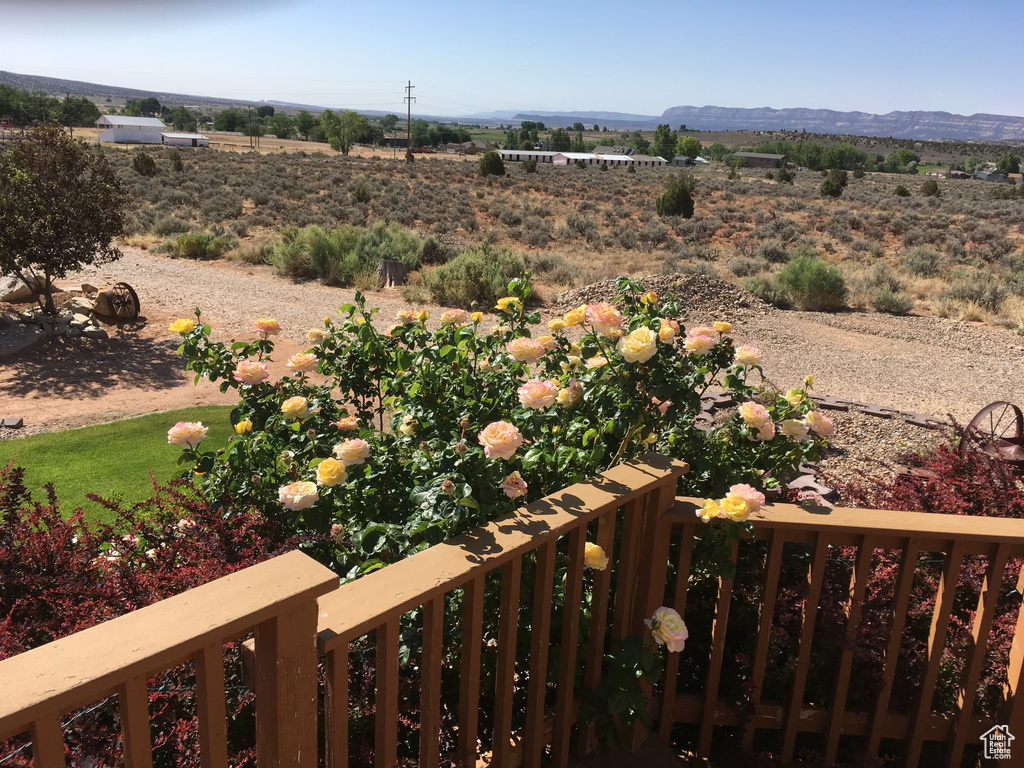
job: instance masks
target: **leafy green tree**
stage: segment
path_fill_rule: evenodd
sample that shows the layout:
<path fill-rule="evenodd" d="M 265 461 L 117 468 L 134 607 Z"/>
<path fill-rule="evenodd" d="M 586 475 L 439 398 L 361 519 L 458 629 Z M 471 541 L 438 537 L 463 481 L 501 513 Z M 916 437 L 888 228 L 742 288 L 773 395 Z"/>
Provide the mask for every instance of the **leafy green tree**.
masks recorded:
<path fill-rule="evenodd" d="M 142 113 L 136 101 L 129 99 L 124 106 L 122 110 L 122 115 L 133 117 L 141 117 Z"/>
<path fill-rule="evenodd" d="M 656 200 L 656 210 L 659 216 L 663 217 L 674 216 L 680 216 L 684 218 L 691 218 L 694 212 L 694 206 L 693 193 L 696 187 L 696 178 L 692 173 L 684 172 L 675 177 L 670 179 L 669 184 L 664 194 Z"/>
<path fill-rule="evenodd" d="M 846 170 L 840 169 L 831 169 L 828 174 L 820 189 L 821 196 L 831 197 L 839 197 L 842 193 L 848 183 L 848 176 Z"/>
<path fill-rule="evenodd" d="M 61 126 L 46 123 L 31 130 L 26 140 L 18 142 L 0 154 L 0 274 L 15 276 L 30 285 L 42 278 L 44 311 L 51 315 L 58 313 L 53 300 L 53 281 L 87 265 L 116 260 L 122 254 L 111 242 L 124 232 L 124 213 L 128 200 L 116 173 L 102 153 L 72 139 Z"/>
<path fill-rule="evenodd" d="M 247 113 L 237 108 L 229 108 L 218 113 L 214 118 L 213 125 L 215 130 L 219 131 L 234 132 L 243 132 L 247 130 L 249 125 L 249 117 Z"/>
<path fill-rule="evenodd" d="M 269 118 L 275 116 L 275 107 L 271 105 L 263 105 L 255 107 L 255 114 L 260 118 Z"/>
<path fill-rule="evenodd" d="M 178 106 L 171 111 L 171 121 L 174 128 L 180 131 L 193 132 L 197 130 L 198 120 L 196 114 L 192 112 L 183 106 Z"/>
<path fill-rule="evenodd" d="M 592 129 L 594 132 L 598 132 L 600 131 L 600 127 L 596 124 L 594 124 L 592 128 Z"/>
<path fill-rule="evenodd" d="M 64 126 L 92 126 L 100 118 L 101 114 L 95 104 L 86 97 L 73 97 L 67 96 L 57 107 L 53 112 L 53 117 Z"/>
<path fill-rule="evenodd" d="M 521 139 L 519 148 L 517 149 L 530 151 L 534 149 L 534 142 L 527 136 Z"/>
<path fill-rule="evenodd" d="M 866 168 L 867 160 L 867 153 L 847 143 L 841 143 L 824 148 L 824 167 L 830 169 L 856 170 Z"/>
<path fill-rule="evenodd" d="M 393 114 L 386 114 L 380 121 L 382 128 L 386 131 L 393 131 L 399 122 L 399 118 Z"/>
<path fill-rule="evenodd" d="M 344 155 L 348 155 L 353 145 L 358 141 L 368 132 L 369 126 L 366 118 L 351 110 L 345 110 L 336 115 L 332 110 L 325 110 L 320 117 L 320 121 L 324 128 L 327 139 L 332 149 Z"/>
<path fill-rule="evenodd" d="M 984 165 L 984 161 L 982 159 L 975 157 L 968 157 L 964 163 L 964 170 L 968 173 L 973 173 L 980 167 Z"/>
<path fill-rule="evenodd" d="M 537 121 L 535 130 L 540 131 L 545 131 L 546 129 L 545 123 L 541 122 L 542 121 Z"/>
<path fill-rule="evenodd" d="M 705 149 L 704 150 L 704 155 L 715 161 L 720 162 L 724 160 L 731 152 L 731 150 L 723 144 L 719 142 L 715 142 Z M 687 153 L 680 150 L 680 154 L 687 154 Z"/>
<path fill-rule="evenodd" d="M 669 125 L 665 124 L 657 126 L 652 144 L 652 150 L 654 154 L 664 157 L 667 161 L 671 161 L 675 155 L 678 136 L 671 130 Z"/>
<path fill-rule="evenodd" d="M 580 122 L 575 122 L 572 127 L 572 131 L 581 132 L 585 130 L 585 126 Z"/>
<path fill-rule="evenodd" d="M 921 194 L 926 197 L 938 197 L 940 194 L 940 190 L 937 181 L 933 178 L 929 178 L 924 181 L 921 187 Z"/>
<path fill-rule="evenodd" d="M 478 162 L 478 171 L 480 176 L 485 177 L 490 175 L 505 176 L 505 168 L 501 157 L 496 151 L 490 151 L 483 155 Z"/>
<path fill-rule="evenodd" d="M 909 167 L 910 163 L 915 163 L 914 172 L 916 172 L 916 163 L 920 163 L 920 156 L 908 149 L 899 149 L 889 154 L 886 158 L 883 164 L 883 170 L 888 173 L 906 173 L 910 172 Z"/>
<path fill-rule="evenodd" d="M 632 141 L 632 145 L 638 154 L 646 154 L 650 151 L 651 143 L 638 132 Z"/>
<path fill-rule="evenodd" d="M 290 116 L 283 114 L 276 114 L 269 120 L 269 128 L 278 139 L 290 139 L 294 134 L 296 129 L 295 120 Z"/>
<path fill-rule="evenodd" d="M 571 152 L 579 152 L 581 153 L 586 151 L 586 149 L 583 137 L 582 132 L 578 132 L 572 140 L 571 147 Z"/>
<path fill-rule="evenodd" d="M 296 118 L 296 127 L 301 135 L 308 141 L 310 138 L 310 132 L 318 123 L 318 119 L 306 110 L 301 110 Z"/>
<path fill-rule="evenodd" d="M 997 172 L 1002 173 L 1020 173 L 1020 156 L 1007 152 L 998 159 L 997 166 Z"/>
<path fill-rule="evenodd" d="M 556 128 L 551 133 L 550 137 L 551 149 L 557 152 L 562 152 L 571 151 L 572 143 L 572 139 L 568 131 L 563 128 Z"/>
<path fill-rule="evenodd" d="M 410 127 L 411 137 L 411 143 L 413 147 L 420 147 L 428 145 L 430 128 L 429 124 L 421 118 L 412 122 Z"/>
<path fill-rule="evenodd" d="M 529 132 L 537 129 L 537 122 L 526 120 L 528 121 L 522 121 L 520 126 L 523 131 Z"/>
<path fill-rule="evenodd" d="M 682 136 L 677 139 L 676 154 L 693 158 L 701 155 L 703 148 L 701 142 L 693 136 Z M 721 147 L 724 151 L 724 145 L 716 144 L 711 147 Z"/>

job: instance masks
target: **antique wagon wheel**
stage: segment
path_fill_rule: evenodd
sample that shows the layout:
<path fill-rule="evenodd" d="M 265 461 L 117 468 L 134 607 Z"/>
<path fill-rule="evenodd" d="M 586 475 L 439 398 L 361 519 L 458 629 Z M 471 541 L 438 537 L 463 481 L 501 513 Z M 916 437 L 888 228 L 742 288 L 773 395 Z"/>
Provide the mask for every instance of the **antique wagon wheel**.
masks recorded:
<path fill-rule="evenodd" d="M 110 294 L 110 304 L 113 315 L 119 320 L 134 320 L 138 318 L 140 310 L 139 298 L 133 288 L 128 283 L 118 282 L 112 288 Z"/>
<path fill-rule="evenodd" d="M 1018 441 L 1024 436 L 1024 415 L 1016 405 L 1005 401 L 996 401 L 982 408 L 972 419 L 962 433 L 958 449 L 962 452 L 969 450 L 979 450 L 994 456 L 999 456 L 997 442 L 1013 440 Z"/>

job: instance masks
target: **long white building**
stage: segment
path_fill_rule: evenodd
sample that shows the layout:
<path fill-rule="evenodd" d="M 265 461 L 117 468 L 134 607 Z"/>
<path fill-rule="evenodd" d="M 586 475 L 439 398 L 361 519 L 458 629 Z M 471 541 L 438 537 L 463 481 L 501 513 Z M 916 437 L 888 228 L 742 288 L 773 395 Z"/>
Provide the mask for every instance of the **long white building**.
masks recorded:
<path fill-rule="evenodd" d="M 636 166 L 658 167 L 669 165 L 664 158 L 640 155 L 605 154 L 524 150 L 497 150 L 503 161 L 517 162 L 534 160 L 539 163 L 567 166 L 580 162 L 586 165 L 611 166 L 619 167 Z"/>
<path fill-rule="evenodd" d="M 133 117 L 113 115 L 104 115 L 96 121 L 95 125 L 99 129 L 98 140 L 104 142 L 135 144 L 162 144 L 162 133 L 167 130 L 167 126 L 160 120 L 156 118 Z"/>

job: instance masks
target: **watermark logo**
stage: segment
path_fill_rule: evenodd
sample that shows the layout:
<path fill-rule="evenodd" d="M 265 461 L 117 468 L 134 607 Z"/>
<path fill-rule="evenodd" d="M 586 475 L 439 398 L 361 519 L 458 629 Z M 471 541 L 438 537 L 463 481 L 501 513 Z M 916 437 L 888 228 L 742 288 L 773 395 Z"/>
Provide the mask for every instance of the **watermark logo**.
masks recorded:
<path fill-rule="evenodd" d="M 996 725 L 980 737 L 984 745 L 984 758 L 994 760 L 1009 760 L 1011 756 L 1011 743 L 1015 738 L 1009 731 L 1008 726 L 1004 725 Z"/>

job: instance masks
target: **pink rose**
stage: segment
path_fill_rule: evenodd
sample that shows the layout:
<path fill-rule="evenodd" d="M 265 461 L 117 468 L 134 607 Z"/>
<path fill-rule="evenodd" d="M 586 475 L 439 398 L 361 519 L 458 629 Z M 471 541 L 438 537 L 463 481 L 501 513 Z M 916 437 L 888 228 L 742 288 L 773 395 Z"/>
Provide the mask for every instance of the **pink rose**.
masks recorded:
<path fill-rule="evenodd" d="M 619 328 L 623 321 L 623 316 L 615 306 L 606 302 L 601 302 L 588 305 L 585 312 L 587 321 L 602 335 L 611 336 L 613 330 Z"/>
<path fill-rule="evenodd" d="M 695 354 L 706 354 L 711 351 L 715 344 L 715 340 L 711 335 L 689 333 L 684 342 L 684 347 L 688 353 Z"/>
<path fill-rule="evenodd" d="M 756 366 L 760 364 L 761 360 L 761 353 L 759 349 L 752 346 L 742 346 L 735 349 L 735 363 L 744 366 Z"/>
<path fill-rule="evenodd" d="M 502 485 L 504 493 L 510 498 L 517 498 L 524 497 L 527 492 L 527 484 L 522 478 L 519 472 L 515 471 L 504 478 Z"/>
<path fill-rule="evenodd" d="M 240 361 L 236 366 L 233 377 L 237 381 L 244 384 L 255 385 L 261 383 L 269 377 L 269 372 L 267 367 L 263 362 L 245 360 L 247 361 Z"/>
<path fill-rule="evenodd" d="M 498 421 L 490 424 L 479 433 L 478 440 L 483 447 L 486 457 L 492 459 L 497 458 L 506 460 L 510 459 L 523 442 L 523 438 L 520 432 L 513 424 L 503 421 Z"/>
<path fill-rule="evenodd" d="M 316 370 L 318 361 L 316 356 L 311 353 L 297 353 L 290 358 L 287 364 L 288 368 L 295 372 L 312 372 Z"/>
<path fill-rule="evenodd" d="M 747 425 L 758 428 L 770 421 L 770 415 L 767 409 L 763 406 L 752 401 L 748 401 L 740 405 L 738 409 L 739 414 Z"/>
<path fill-rule="evenodd" d="M 441 323 L 444 325 L 461 325 L 468 324 L 471 320 L 471 316 L 467 311 L 460 309 L 449 309 L 444 312 L 441 317 Z"/>
<path fill-rule="evenodd" d="M 254 320 L 252 330 L 264 336 L 264 338 L 280 333 L 281 329 L 280 325 L 275 319 L 269 318 L 259 318 Z"/>
<path fill-rule="evenodd" d="M 517 390 L 521 404 L 528 408 L 537 410 L 547 408 L 553 405 L 559 393 L 559 387 L 555 382 L 535 379 L 526 382 Z"/>
<path fill-rule="evenodd" d="M 168 444 L 193 449 L 201 442 L 207 438 L 208 427 L 204 426 L 201 422 L 177 422 L 168 432 Z"/>
<path fill-rule="evenodd" d="M 305 509 L 316 503 L 319 498 L 317 487 L 313 482 L 304 481 L 292 483 L 279 488 L 279 502 L 289 510 L 296 511 Z"/>
<path fill-rule="evenodd" d="M 333 451 L 334 455 L 347 467 L 362 464 L 371 454 L 371 447 L 367 441 L 359 438 L 352 438 L 334 446 Z"/>
<path fill-rule="evenodd" d="M 545 353 L 544 346 L 538 341 L 534 339 L 526 337 L 522 337 L 511 340 L 506 346 L 506 350 L 513 359 L 519 362 L 533 363 L 540 359 Z"/>
<path fill-rule="evenodd" d="M 834 433 L 834 425 L 831 419 L 818 411 L 811 411 L 805 416 L 804 421 L 806 426 L 817 434 L 824 437 L 832 436 Z"/>
<path fill-rule="evenodd" d="M 358 420 L 356 416 L 352 415 L 348 415 L 334 422 L 334 426 L 341 432 L 348 432 L 358 430 Z"/>

